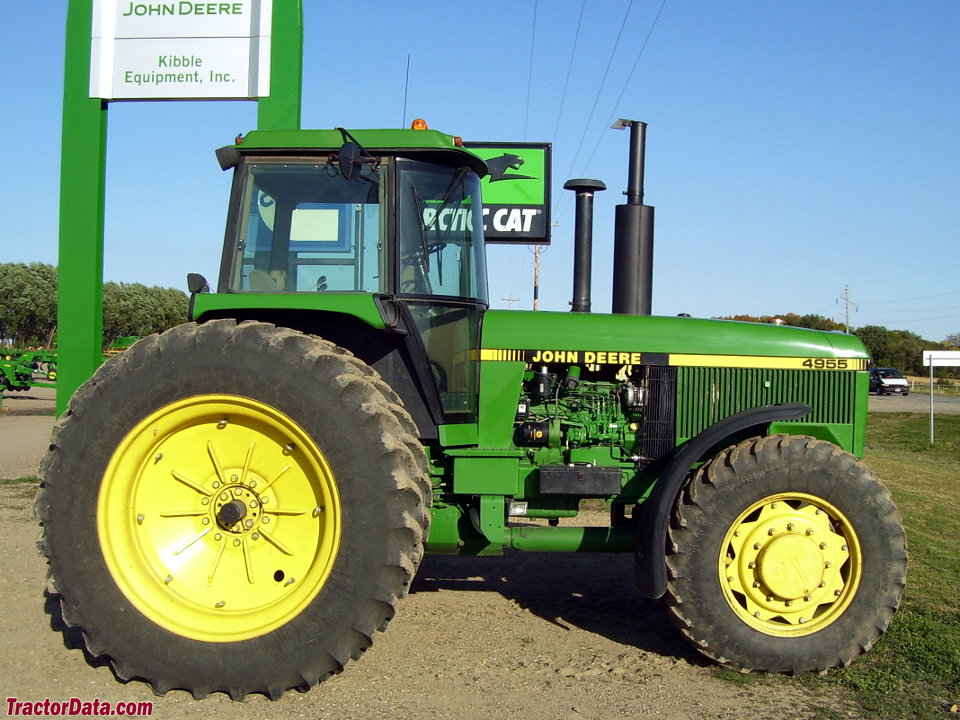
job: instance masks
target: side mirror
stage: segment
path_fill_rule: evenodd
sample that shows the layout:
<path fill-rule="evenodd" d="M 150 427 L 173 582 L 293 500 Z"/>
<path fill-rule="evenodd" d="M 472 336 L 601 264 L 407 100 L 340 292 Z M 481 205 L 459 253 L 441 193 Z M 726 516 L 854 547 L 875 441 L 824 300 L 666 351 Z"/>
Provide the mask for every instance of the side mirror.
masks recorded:
<path fill-rule="evenodd" d="M 198 293 L 210 293 L 210 288 L 209 283 L 203 275 L 198 273 L 187 273 L 187 288 L 191 295 L 194 295 Z"/>
<path fill-rule="evenodd" d="M 194 320 L 194 306 L 197 293 L 210 293 L 210 285 L 204 276 L 198 273 L 187 273 L 187 286 L 190 294 L 188 306 L 188 319 Z"/>

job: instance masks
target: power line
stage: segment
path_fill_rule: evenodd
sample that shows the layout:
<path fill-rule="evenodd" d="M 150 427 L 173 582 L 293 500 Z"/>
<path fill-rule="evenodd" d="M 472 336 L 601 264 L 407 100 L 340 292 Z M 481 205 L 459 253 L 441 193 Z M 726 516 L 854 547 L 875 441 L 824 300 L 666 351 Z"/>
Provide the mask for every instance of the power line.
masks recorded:
<path fill-rule="evenodd" d="M 916 308 L 911 309 L 889 310 L 880 310 L 864 311 L 864 314 L 884 314 L 882 315 L 890 314 L 913 313 L 951 310 L 956 309 L 960 309 L 960 306 L 952 306 L 950 307 Z"/>
<path fill-rule="evenodd" d="M 641 58 L 645 50 L 665 6 L 667 0 L 661 0 L 661 5 L 639 50 L 632 67 L 613 106 L 613 110 L 605 126 L 610 125 L 618 115 L 617 109 L 635 72 Z M 588 168 L 598 150 L 604 136 L 603 130 L 598 135 L 597 142 L 591 154 L 586 163 Z"/>
<path fill-rule="evenodd" d="M 571 53 L 564 85 L 561 98 L 560 108 L 558 113 L 552 141 L 555 145 L 557 138 L 562 115 L 565 104 L 565 100 L 577 48 L 585 8 L 586 0 L 582 0 L 575 36 Z"/>
<path fill-rule="evenodd" d="M 618 47 L 634 0 L 630 0 L 622 22 L 605 70 L 589 115 L 568 172 L 566 177 L 571 177 L 579 154 L 588 131 L 614 58 Z"/>
<path fill-rule="evenodd" d="M 538 0 L 534 0 L 534 11 L 531 35 L 529 64 L 524 127 L 524 140 L 528 140 L 528 129 L 533 70 L 535 39 L 537 18 Z"/>
<path fill-rule="evenodd" d="M 960 291 L 952 291 L 933 295 L 921 296 L 910 298 L 876 301 L 864 303 L 860 303 L 863 305 L 869 305 L 884 304 L 906 302 L 917 300 L 922 300 L 960 294 Z"/>
<path fill-rule="evenodd" d="M 883 283 L 889 283 L 907 279 L 911 279 L 915 278 L 943 272 L 942 271 L 960 268 L 960 264 L 956 264 L 951 266 L 941 267 L 936 270 L 913 274 L 900 276 L 892 278 L 854 283 L 857 288 L 865 285 L 869 285 Z"/>
<path fill-rule="evenodd" d="M 596 143 L 585 165 L 585 170 L 593 160 L 603 139 L 604 133 L 616 115 L 618 106 L 630 83 L 666 4 L 666 0 L 661 0 L 660 6 L 642 43 L 629 73 L 613 106 L 613 110 L 608 121 L 598 134 Z M 585 129 L 570 169 L 568 176 L 572 175 L 574 167 L 582 145 L 589 128 L 589 120 Z M 569 206 L 569 198 L 565 197 L 557 216 L 561 218 Z M 628 17 L 625 13 L 624 22 L 621 28 L 621 33 Z M 603 82 L 597 96 L 598 101 L 603 86 Z M 610 63 L 608 62 L 607 70 L 609 71 Z M 629 6 L 626 13 L 629 14 L 630 8 Z M 612 62 L 613 54 L 611 54 L 610 62 Z M 592 109 L 590 119 L 594 114 Z M 618 35 L 617 44 L 621 36 Z M 604 82 L 607 77 L 604 73 Z M 594 110 L 597 104 L 595 100 Z M 615 43 L 614 52 L 617 48 Z"/>

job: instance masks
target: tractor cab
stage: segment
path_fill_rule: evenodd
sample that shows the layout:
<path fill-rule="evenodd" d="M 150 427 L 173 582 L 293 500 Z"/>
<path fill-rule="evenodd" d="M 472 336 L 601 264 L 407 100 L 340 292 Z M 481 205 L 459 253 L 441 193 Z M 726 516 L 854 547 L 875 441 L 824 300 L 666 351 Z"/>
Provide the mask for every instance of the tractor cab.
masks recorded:
<path fill-rule="evenodd" d="M 222 166 L 235 172 L 217 294 L 256 304 L 302 308 L 315 316 L 300 329 L 330 337 L 330 327 L 313 327 L 318 312 L 336 312 L 346 302 L 366 302 L 378 310 L 383 327 L 412 338 L 404 341 L 407 367 L 428 366 L 428 377 L 410 377 L 432 418 L 428 425 L 471 421 L 475 418 L 478 372 L 476 349 L 480 316 L 488 303 L 479 178 L 487 171 L 484 161 L 459 145 L 459 139 L 431 130 L 336 131 L 255 131 L 217 152 Z M 362 357 L 373 338 L 336 339 Z"/>

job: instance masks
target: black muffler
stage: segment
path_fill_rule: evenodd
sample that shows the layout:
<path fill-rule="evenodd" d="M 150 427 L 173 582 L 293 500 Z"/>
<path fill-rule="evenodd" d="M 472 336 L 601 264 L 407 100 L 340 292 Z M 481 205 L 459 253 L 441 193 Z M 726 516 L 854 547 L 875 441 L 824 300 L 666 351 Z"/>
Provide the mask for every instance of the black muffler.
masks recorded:
<path fill-rule="evenodd" d="M 630 128 L 630 149 L 627 200 L 627 204 L 615 206 L 615 222 L 613 272 L 612 312 L 618 314 L 651 315 L 652 309 L 654 208 L 643 204 L 646 122 L 620 119 L 612 127 L 616 129 Z"/>

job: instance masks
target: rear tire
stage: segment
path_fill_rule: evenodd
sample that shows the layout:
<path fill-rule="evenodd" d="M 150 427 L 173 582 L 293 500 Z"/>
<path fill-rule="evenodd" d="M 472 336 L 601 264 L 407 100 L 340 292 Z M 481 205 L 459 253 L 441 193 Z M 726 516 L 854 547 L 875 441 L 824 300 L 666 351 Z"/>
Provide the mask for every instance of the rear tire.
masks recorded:
<path fill-rule="evenodd" d="M 857 458 L 831 444 L 808 437 L 777 435 L 747 440 L 720 453 L 696 472 L 678 498 L 669 532 L 667 605 L 672 617 L 687 639 L 702 653 L 716 661 L 744 670 L 797 673 L 844 665 L 871 647 L 887 628 L 899 604 L 905 581 L 907 549 L 900 518 L 887 490 Z"/>
<path fill-rule="evenodd" d="M 179 687 L 199 698 L 220 690 L 238 701 L 251 692 L 276 698 L 289 688 L 307 689 L 360 656 L 393 615 L 398 599 L 405 595 L 421 558 L 428 519 L 424 452 L 403 421 L 408 416 L 371 369 L 326 341 L 265 324 L 220 320 L 201 325 L 189 324 L 149 337 L 109 361 L 78 391 L 57 427 L 42 466 L 37 512 L 43 526 L 42 546 L 67 624 L 81 629 L 91 654 L 108 656 L 120 678 L 143 677 L 159 695 Z"/>

